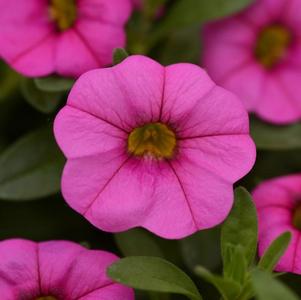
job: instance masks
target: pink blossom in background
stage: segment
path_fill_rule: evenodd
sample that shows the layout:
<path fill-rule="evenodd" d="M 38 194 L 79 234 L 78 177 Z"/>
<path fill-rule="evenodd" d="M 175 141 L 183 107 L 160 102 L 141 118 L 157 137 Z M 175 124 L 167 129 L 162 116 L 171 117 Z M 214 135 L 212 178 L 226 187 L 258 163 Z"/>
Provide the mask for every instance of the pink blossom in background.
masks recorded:
<path fill-rule="evenodd" d="M 81 76 L 71 91 L 66 105 L 57 115 L 54 126 L 54 130 L 57 141 L 68 160 L 63 173 L 62 182 L 62 193 L 68 204 L 97 227 L 105 231 L 116 232 L 123 231 L 136 226 L 142 226 L 165 238 L 182 238 L 199 230 L 215 226 L 223 221 L 230 211 L 233 201 L 233 183 L 242 177 L 252 168 L 255 158 L 255 146 L 249 135 L 248 115 L 241 102 L 235 95 L 217 86 L 199 66 L 183 63 L 163 67 L 158 63 L 144 56 L 131 56 L 118 65 L 111 68 L 93 70 Z"/>
<path fill-rule="evenodd" d="M 259 220 L 259 255 L 262 256 L 264 252 L 272 242 L 275 239 L 281 234 L 287 231 L 292 232 L 292 239 L 288 248 L 275 269 L 280 272 L 290 272 L 298 274 L 301 274 L 301 238 L 301 174 L 293 175 L 275 178 L 275 179 L 265 181 L 256 188 L 253 193 L 253 197 L 257 208 Z"/>
<path fill-rule="evenodd" d="M 131 13 L 131 5 L 130 0 L 116 0 L 112 1 L 104 0 L 30 0 L 23 1 L 14 0 L 0 0 L 0 56 L 13 68 L 26 76 L 34 77 L 47 75 L 54 73 L 64 76 L 76 77 L 91 69 L 112 64 L 112 52 L 115 47 L 124 47 L 126 38 L 124 27 Z"/>
<path fill-rule="evenodd" d="M 114 282 L 106 276 L 106 268 L 119 259 L 114 255 L 107 252 L 96 250 L 89 250 L 75 243 L 64 241 L 55 241 L 36 243 L 31 241 L 19 239 L 13 239 L 0 242 L 0 289 L 1 299 L 10 300 L 32 300 L 36 299 L 67 300 L 134 300 L 133 290 L 120 284 Z"/>
<path fill-rule="evenodd" d="M 301 20 L 300 16 L 301 6 L 301 0 L 257 0 L 252 6 L 243 12 L 230 18 L 212 23 L 205 27 L 204 34 L 204 44 L 203 63 L 208 72 L 217 83 L 234 92 L 242 99 L 247 110 L 255 113 L 264 120 L 277 124 L 290 123 L 301 119 L 301 45 L 300 41 L 301 31 Z"/>
<path fill-rule="evenodd" d="M 133 5 L 135 9 L 141 9 L 143 4 L 143 0 L 131 0 Z"/>

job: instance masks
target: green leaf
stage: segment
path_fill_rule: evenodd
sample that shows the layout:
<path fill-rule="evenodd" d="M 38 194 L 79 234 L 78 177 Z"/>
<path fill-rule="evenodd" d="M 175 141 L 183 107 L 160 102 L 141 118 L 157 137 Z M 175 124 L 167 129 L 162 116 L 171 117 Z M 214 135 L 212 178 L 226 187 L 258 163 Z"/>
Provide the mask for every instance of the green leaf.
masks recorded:
<path fill-rule="evenodd" d="M 219 240 L 220 234 L 220 230 L 219 226 L 209 230 L 202 230 L 186 238 L 179 240 L 179 244 L 182 256 L 182 259 L 187 266 L 191 271 L 194 271 L 196 265 L 201 265 L 206 268 L 210 270 L 214 270 L 221 265 L 220 249 Z"/>
<path fill-rule="evenodd" d="M 291 290 L 276 279 L 270 274 L 259 270 L 255 270 L 252 274 L 252 280 L 254 287 L 256 299 L 261 300 L 297 300 L 299 299 Z"/>
<path fill-rule="evenodd" d="M 250 124 L 251 134 L 255 142 L 258 149 L 263 150 L 272 150 L 276 151 L 281 150 L 288 150 L 301 149 L 301 123 L 299 123 L 287 126 L 278 126 L 267 124 L 257 119 L 252 118 Z"/>
<path fill-rule="evenodd" d="M 199 25 L 205 22 L 218 19 L 224 17 L 231 15 L 245 8 L 253 2 L 253 0 L 209 0 L 181 0 L 177 1 L 174 1 L 174 5 L 169 9 L 165 18 L 163 22 L 159 25 L 151 38 L 153 40 L 157 40 L 174 30 L 195 25 Z"/>
<path fill-rule="evenodd" d="M 282 234 L 276 239 L 275 239 L 269 247 L 261 258 L 259 262 L 258 267 L 262 269 L 267 271 L 272 272 L 277 263 L 280 259 L 286 250 L 291 240 L 291 234 L 290 232 L 286 232 Z"/>
<path fill-rule="evenodd" d="M 200 59 L 201 47 L 200 30 L 198 25 L 193 27 L 185 28 L 181 30 L 174 32 L 167 36 L 165 43 L 164 41 L 162 52 L 160 58 L 160 62 L 165 65 L 168 65 L 176 63 L 180 61 L 185 62 L 198 64 Z"/>
<path fill-rule="evenodd" d="M 113 64 L 116 65 L 120 63 L 130 55 L 127 53 L 125 49 L 121 48 L 116 48 L 115 50 L 114 48 L 113 57 Z"/>
<path fill-rule="evenodd" d="M 65 92 L 69 91 L 72 87 L 75 81 L 74 79 L 61 77 L 57 76 L 51 76 L 47 77 L 43 77 L 34 79 L 34 82 L 37 88 L 42 91 L 51 92 Z"/>
<path fill-rule="evenodd" d="M 232 262 L 228 260 L 227 252 L 227 248 L 231 245 L 235 246 L 240 245 L 243 249 L 244 255 L 248 266 L 252 264 L 256 253 L 257 246 L 257 242 L 258 230 L 256 209 L 254 205 L 251 197 L 249 193 L 244 188 L 240 187 L 235 190 L 235 198 L 234 205 L 231 211 L 229 216 L 226 220 L 222 226 L 221 239 L 222 255 L 225 269 L 228 266 L 226 265 Z"/>
<path fill-rule="evenodd" d="M 109 268 L 107 273 L 109 277 L 118 282 L 134 288 L 149 291 L 182 294 L 193 300 L 198 300 L 202 299 L 194 283 L 184 272 L 174 265 L 163 259 L 155 257 L 148 257 L 141 256 L 137 257 L 128 257 L 120 260 L 111 266 Z"/>
<path fill-rule="evenodd" d="M 50 113 L 55 111 L 58 106 L 60 101 L 62 97 L 62 93 L 60 92 L 48 92 L 39 90 L 35 84 L 34 80 L 33 80 L 25 78 L 22 81 L 21 88 L 24 96 L 27 102 L 33 107 L 39 111 L 43 113 Z"/>
<path fill-rule="evenodd" d="M 149 256 L 164 257 L 164 256 L 161 250 L 153 236 L 148 232 L 140 228 L 135 228 L 128 231 L 120 233 L 115 234 L 114 237 L 116 243 L 124 256 Z"/>
<path fill-rule="evenodd" d="M 198 265 L 195 269 L 195 273 L 202 278 L 216 287 L 225 300 L 229 300 L 236 299 L 239 294 L 241 290 L 241 288 L 239 284 L 232 280 L 228 278 L 224 278 L 213 274 L 204 268 Z"/>
<path fill-rule="evenodd" d="M 7 65 L 0 61 L 0 102 L 14 92 L 15 92 L 21 80 L 21 76 L 7 66 Z"/>
<path fill-rule="evenodd" d="M 246 281 L 247 275 L 247 265 L 243 247 L 241 247 L 241 245 L 234 246 L 231 244 L 229 244 L 225 251 L 226 255 L 226 259 L 229 263 L 226 264 L 224 268 L 224 276 L 227 278 L 231 279 L 241 285 L 244 285 Z"/>
<path fill-rule="evenodd" d="M 151 20 L 157 17 L 159 9 L 163 7 L 163 5 L 168 1 L 166 0 L 143 0 L 143 9 L 142 11 L 143 13 L 146 17 L 147 18 Z"/>
<path fill-rule="evenodd" d="M 0 154 L 0 199 L 20 201 L 39 198 L 56 193 L 60 190 L 60 176 L 64 163 L 64 159 L 55 142 L 50 128 L 43 128 L 25 135 Z"/>

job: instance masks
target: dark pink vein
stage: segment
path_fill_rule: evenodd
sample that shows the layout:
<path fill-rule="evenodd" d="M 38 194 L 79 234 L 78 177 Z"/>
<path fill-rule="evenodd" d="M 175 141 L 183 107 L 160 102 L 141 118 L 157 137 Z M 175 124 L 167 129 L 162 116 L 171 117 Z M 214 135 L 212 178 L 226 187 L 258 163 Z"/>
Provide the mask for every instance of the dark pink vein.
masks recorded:
<path fill-rule="evenodd" d="M 115 177 L 128 161 L 131 157 L 128 157 L 117 169 L 108 180 L 97 194 L 93 200 L 91 202 L 87 208 L 84 212 L 83 214 L 85 217 L 87 213 L 91 208 L 98 198 L 102 193 Z"/>
<path fill-rule="evenodd" d="M 196 229 L 199 229 L 195 218 L 189 201 L 185 190 L 183 185 L 176 171 L 172 165 L 173 164 L 169 161 L 167 161 L 167 162 L 175 176 L 176 176 L 177 180 L 182 191 L 184 196 L 184 198 L 189 209 L 193 222 Z"/>

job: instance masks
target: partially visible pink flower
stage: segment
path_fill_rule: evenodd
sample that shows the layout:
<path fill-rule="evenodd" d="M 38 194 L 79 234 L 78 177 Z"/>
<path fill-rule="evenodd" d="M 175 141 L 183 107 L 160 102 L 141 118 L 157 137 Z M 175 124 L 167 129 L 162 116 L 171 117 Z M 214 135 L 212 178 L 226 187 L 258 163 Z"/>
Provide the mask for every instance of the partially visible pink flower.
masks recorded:
<path fill-rule="evenodd" d="M 81 76 L 71 91 L 66 105 L 56 117 L 54 131 L 58 143 L 68 159 L 62 178 L 62 192 L 69 205 L 100 229 L 112 232 L 122 231 L 137 226 L 142 226 L 163 237 L 170 238 L 181 238 L 202 229 L 212 227 L 222 222 L 230 211 L 233 201 L 233 183 L 245 175 L 253 166 L 255 158 L 255 146 L 249 135 L 249 125 L 247 112 L 235 95 L 217 86 L 200 67 L 190 64 L 181 63 L 165 67 L 144 56 L 131 56 L 118 65 L 110 68 L 91 71 Z"/>
<path fill-rule="evenodd" d="M 133 290 L 114 282 L 106 276 L 106 268 L 119 259 L 114 255 L 107 252 L 96 250 L 89 250 L 75 243 L 64 241 L 55 241 L 36 243 L 31 241 L 19 239 L 13 239 L 0 242 L 0 288 L 1 299 L 6 300 L 33 300 L 37 299 L 56 300 L 134 300 Z"/>
<path fill-rule="evenodd" d="M 292 240 L 286 252 L 277 265 L 276 270 L 282 272 L 289 272 L 301 274 L 301 190 L 301 174 L 293 175 L 275 178 L 275 179 L 265 181 L 256 188 L 253 193 L 253 197 L 257 208 L 259 220 L 259 255 L 262 256 L 264 252 L 272 242 L 275 239 L 281 234 L 287 231 L 292 232 Z"/>
<path fill-rule="evenodd" d="M 142 1 L 144 0 L 131 0 L 132 3 L 135 9 L 141 9 L 143 4 Z"/>
<path fill-rule="evenodd" d="M 278 124 L 294 122 L 301 119 L 301 45 L 300 41 L 301 31 L 301 20 L 300 16 L 301 6 L 301 0 L 256 0 L 254 4 L 241 13 L 227 19 L 209 24 L 204 30 L 204 46 L 203 63 L 208 72 L 217 83 L 234 92 L 242 99 L 248 111 L 255 112 L 258 116 L 267 121 Z"/>
<path fill-rule="evenodd" d="M 28 0 L 24 1 L 16 0 L 0 0 L 0 56 L 12 67 L 19 72 L 27 76 L 43 76 L 55 73 L 65 76 L 76 77 L 91 69 L 112 64 L 112 52 L 114 48 L 125 46 L 125 33 L 124 26 L 130 16 L 131 10 L 130 0 L 116 0 L 112 1 L 104 0 Z"/>

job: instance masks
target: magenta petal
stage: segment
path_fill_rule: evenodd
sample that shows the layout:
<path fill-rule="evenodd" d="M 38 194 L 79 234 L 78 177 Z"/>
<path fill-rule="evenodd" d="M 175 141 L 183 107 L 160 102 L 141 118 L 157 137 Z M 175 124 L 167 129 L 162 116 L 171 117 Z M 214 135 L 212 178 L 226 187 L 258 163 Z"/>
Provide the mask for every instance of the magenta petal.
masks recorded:
<path fill-rule="evenodd" d="M 39 257 L 41 280 L 41 284 L 44 294 L 55 294 L 56 290 L 60 295 L 63 290 L 63 299 L 84 299 L 97 291 L 100 299 L 103 291 L 105 295 L 107 287 L 111 285 L 116 285 L 106 276 L 106 268 L 118 259 L 115 255 L 102 251 L 98 251 L 88 250 L 74 243 L 61 241 L 55 241 L 53 242 L 47 242 L 39 244 Z M 117 290 L 121 288 L 117 285 Z M 125 294 L 125 299 L 129 299 Z M 129 290 L 128 288 L 123 290 Z"/>
<path fill-rule="evenodd" d="M 9 300 L 21 299 L 25 296 L 30 299 L 36 296 L 39 289 L 38 272 L 37 246 L 34 242 L 16 239 L 14 240 L 8 240 L 0 242 L 0 255 L 1 259 L 0 264 L 0 271 L 1 277 L 0 281 L 1 291 L 1 298 Z"/>
<path fill-rule="evenodd" d="M 114 126 L 90 114 L 74 108 L 70 106 L 67 106 L 62 109 L 55 119 L 54 130 L 57 140 L 66 157 L 73 158 L 82 156 L 93 155 L 112 150 L 126 147 L 127 134 Z M 76 143 L 73 141 L 80 141 L 80 143 Z"/>
<path fill-rule="evenodd" d="M 123 152 L 122 150 L 111 151 L 97 155 L 78 158 L 68 160 L 63 173 L 62 182 L 62 192 L 69 205 L 79 212 L 84 213 L 88 210 L 92 203 L 96 198 L 98 194 L 109 182 L 119 168 L 122 167 L 128 158 Z"/>
<path fill-rule="evenodd" d="M 83 19 L 84 20 L 79 20 L 76 26 L 76 31 L 85 46 L 93 55 L 98 63 L 98 66 L 107 66 L 112 64 L 113 56 L 113 52 L 115 48 L 121 48 L 125 47 L 126 37 L 123 27 L 117 27 L 117 26 L 105 23 L 101 23 L 97 21 L 88 19 L 87 20 Z"/>
<path fill-rule="evenodd" d="M 276 123 L 281 124 L 285 124 L 290 123 L 296 121 L 300 118 L 300 106 L 293 94 L 294 92 L 282 81 L 280 77 L 274 76 L 269 76 L 265 82 L 264 89 L 262 94 L 261 99 L 255 111 L 259 116 L 265 120 Z"/>
<path fill-rule="evenodd" d="M 210 41 L 209 38 L 204 49 L 202 61 L 204 64 L 205 68 L 215 81 L 220 84 L 230 76 L 233 74 L 238 73 L 242 70 L 247 67 L 254 62 L 254 59 L 251 52 L 248 47 L 244 46 L 245 45 L 229 44 L 222 45 L 214 41 Z M 205 34 L 205 43 L 208 37 Z"/>
<path fill-rule="evenodd" d="M 242 22 L 239 18 L 228 18 L 221 21 L 212 22 L 205 26 L 204 33 L 205 41 L 214 47 L 214 45 L 217 41 L 222 42 L 228 45 L 234 45 L 243 47 L 252 46 L 256 40 L 256 30 L 247 23 Z M 233 29 L 235 26 L 236 30 L 234 32 Z"/>
<path fill-rule="evenodd" d="M 55 37 L 52 33 L 52 27 L 45 15 L 46 6 L 44 1 L 36 1 L 32 0 L 26 1 L 26 5 L 15 0 L 9 2 L 1 0 L 0 5 L 0 55 L 5 61 L 13 66 L 17 70 L 28 76 L 36 76 L 45 75 L 54 71 L 54 65 L 53 61 L 54 51 L 54 41 Z"/>
<path fill-rule="evenodd" d="M 180 147 L 185 156 L 195 163 L 198 167 L 213 173 L 218 177 L 230 182 L 234 182 L 238 180 L 251 170 L 255 162 L 256 151 L 254 143 L 248 134 L 232 134 L 228 135 L 211 136 L 189 139 L 181 141 Z"/>
<path fill-rule="evenodd" d="M 299 251 L 300 245 L 300 230 L 296 229 L 293 224 L 293 215 L 295 207 L 300 203 L 301 195 L 301 175 L 291 175 L 268 180 L 262 183 L 253 191 L 253 198 L 258 211 L 259 223 L 259 253 L 261 257 L 272 241 L 282 233 L 289 230 L 292 234 L 292 240 L 284 255 L 277 265 L 276 270 L 283 272 L 291 272 L 301 274 L 301 252 Z"/>
<path fill-rule="evenodd" d="M 199 167 L 196 163 L 187 156 L 171 162 L 172 169 L 177 178 L 178 183 L 182 190 L 183 201 L 178 203 L 178 208 L 173 210 L 174 219 L 173 226 L 176 226 L 176 218 L 181 218 L 183 207 L 185 205 L 189 207 L 191 211 L 191 217 L 195 224 L 198 230 L 216 226 L 224 220 L 228 214 L 233 204 L 233 192 L 232 183 L 217 177 L 217 176 L 209 171 Z M 187 235 L 187 232 L 181 232 L 182 237 Z"/>
<path fill-rule="evenodd" d="M 291 176 L 278 177 L 278 178 L 265 181 L 258 186 L 253 192 L 253 197 L 257 207 L 260 208 L 271 206 L 280 206 L 289 209 L 293 209 L 296 204 L 296 200 L 301 197 L 301 175 L 289 175 Z"/>
<path fill-rule="evenodd" d="M 182 238 L 191 234 L 199 230 L 215 226 L 223 221 L 228 214 L 232 206 L 233 200 L 233 192 L 232 185 L 222 180 L 218 179 L 210 173 L 194 166 L 193 162 L 175 162 L 170 165 L 171 169 L 170 175 L 162 178 L 164 185 L 157 186 L 157 198 L 150 213 L 143 223 L 142 226 L 165 238 Z"/>
<path fill-rule="evenodd" d="M 104 120 L 106 120 L 125 130 L 129 131 L 141 124 L 155 120 L 159 118 L 163 88 L 164 78 L 164 70 L 162 66 L 150 59 L 142 56 L 131 56 L 115 67 L 90 71 L 84 74 L 75 84 L 68 98 L 68 104 L 74 107 L 92 114 Z"/>
<path fill-rule="evenodd" d="M 259 106 L 262 101 L 262 93 L 265 89 L 266 79 L 267 75 L 260 65 L 255 62 L 253 64 L 249 64 L 241 68 L 229 73 L 220 84 L 226 88 L 240 96 L 245 106 L 248 111 L 256 111 L 257 106 Z"/>
<path fill-rule="evenodd" d="M 285 22 L 289 24 L 294 29 L 299 31 L 301 27 L 301 21 L 299 11 L 300 13 L 301 7 L 301 2 L 298 0 L 292 0 L 288 1 L 285 2 L 287 2 L 286 5 L 283 18 Z"/>
<path fill-rule="evenodd" d="M 133 290 L 130 289 L 125 286 L 114 284 L 106 286 L 100 289 L 98 289 L 80 298 L 82 300 L 125 300 L 123 299 L 132 300 L 134 299 L 134 294 Z"/>
<path fill-rule="evenodd" d="M 106 269 L 119 258 L 114 255 L 107 252 L 96 250 L 89 250 L 75 243 L 63 241 L 56 241 L 37 243 L 25 240 L 14 239 L 0 242 L 0 252 L 1 256 L 0 269 L 0 277 L 1 299 L 5 300 L 28 299 L 36 299 L 42 296 L 53 296 L 63 300 L 85 299 L 98 300 L 96 299 L 127 300 L 134 300 L 133 290 L 116 283 L 106 276 Z"/>
<path fill-rule="evenodd" d="M 179 120 L 175 121 L 171 117 L 171 121 L 175 126 L 180 140 L 186 140 L 190 138 L 196 137 L 219 136 L 223 135 L 228 136 L 234 135 L 249 134 L 249 122 L 248 115 L 241 101 L 233 94 L 222 88 L 216 86 L 201 99 L 195 105 L 190 111 Z"/>
<path fill-rule="evenodd" d="M 81 19 L 92 20 L 99 20 L 105 24 L 110 24 L 113 26 L 120 26 L 124 25 L 130 16 L 132 6 L 131 5 L 131 0 L 116 0 L 112 1 L 102 0 L 78 0 L 79 12 L 79 16 Z"/>
<path fill-rule="evenodd" d="M 113 157 L 110 154 L 97 157 L 77 160 L 68 162 L 64 174 L 62 186 L 64 195 L 71 206 L 82 214 L 92 223 L 99 228 L 110 232 L 122 231 L 140 225 L 148 214 L 149 210 L 152 206 L 154 190 L 158 181 L 158 166 L 145 162 L 121 156 Z M 78 171 L 78 166 L 81 166 L 81 176 L 75 177 Z M 72 190 L 70 185 L 76 185 Z"/>
<path fill-rule="evenodd" d="M 164 122 L 169 122 L 173 123 L 180 119 L 192 110 L 197 103 L 199 103 L 202 98 L 209 93 L 214 86 L 214 82 L 209 77 L 205 71 L 197 66 L 191 64 L 181 63 L 166 67 L 165 72 L 165 79 L 162 103 L 161 120 Z"/>

